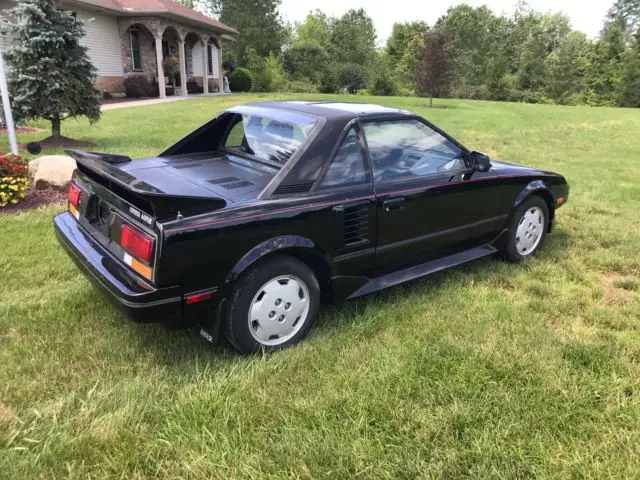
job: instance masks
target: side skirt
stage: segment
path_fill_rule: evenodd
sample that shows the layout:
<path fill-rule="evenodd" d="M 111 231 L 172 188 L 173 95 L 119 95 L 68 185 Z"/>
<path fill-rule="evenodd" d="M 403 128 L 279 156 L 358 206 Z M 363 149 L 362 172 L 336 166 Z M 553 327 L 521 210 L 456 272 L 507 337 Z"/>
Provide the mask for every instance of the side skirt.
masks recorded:
<path fill-rule="evenodd" d="M 347 299 L 351 299 L 365 295 L 412 280 L 484 257 L 494 254 L 499 250 L 490 244 L 481 246 L 434 260 L 375 278 L 371 279 L 364 285 L 347 297 Z"/>

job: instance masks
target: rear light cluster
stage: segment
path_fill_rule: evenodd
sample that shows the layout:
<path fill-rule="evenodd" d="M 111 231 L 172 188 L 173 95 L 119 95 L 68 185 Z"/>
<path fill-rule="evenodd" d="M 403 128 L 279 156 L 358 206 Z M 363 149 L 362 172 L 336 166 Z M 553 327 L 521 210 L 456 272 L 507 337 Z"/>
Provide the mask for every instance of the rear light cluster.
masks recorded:
<path fill-rule="evenodd" d="M 121 228 L 120 244 L 125 251 L 124 262 L 132 268 L 138 273 L 149 280 L 151 280 L 153 275 L 153 269 L 149 266 L 152 261 L 153 250 L 155 241 L 153 237 L 128 224 L 123 224 Z"/>
<path fill-rule="evenodd" d="M 78 210 L 80 202 L 81 191 L 80 187 L 73 183 L 70 183 L 68 190 L 69 210 L 76 219 L 79 220 L 79 210 Z"/>

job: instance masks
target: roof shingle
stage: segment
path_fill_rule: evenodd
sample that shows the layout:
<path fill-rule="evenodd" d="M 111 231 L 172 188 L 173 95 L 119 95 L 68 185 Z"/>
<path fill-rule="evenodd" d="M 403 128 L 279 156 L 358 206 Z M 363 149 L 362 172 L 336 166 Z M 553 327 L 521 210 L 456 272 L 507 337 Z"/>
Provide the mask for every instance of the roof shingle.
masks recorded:
<path fill-rule="evenodd" d="M 167 13 L 216 28 L 231 33 L 238 33 L 236 30 L 213 18 L 207 16 L 172 0 L 75 0 L 81 3 L 118 11 L 128 14 L 148 14 Z"/>

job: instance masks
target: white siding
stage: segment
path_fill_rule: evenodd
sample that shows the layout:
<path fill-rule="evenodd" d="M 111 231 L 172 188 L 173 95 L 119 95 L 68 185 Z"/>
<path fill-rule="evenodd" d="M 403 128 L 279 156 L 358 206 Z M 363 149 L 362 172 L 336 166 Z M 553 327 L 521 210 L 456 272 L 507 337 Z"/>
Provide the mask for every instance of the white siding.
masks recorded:
<path fill-rule="evenodd" d="M 193 76 L 202 76 L 202 43 L 196 43 L 192 49 L 193 61 Z M 214 45 L 210 43 L 210 50 L 209 50 L 213 64 L 212 65 L 212 74 L 207 76 L 209 78 L 219 78 L 219 52 L 218 48 Z"/>
<path fill-rule="evenodd" d="M 102 13 L 78 10 L 76 10 L 77 17 L 83 21 L 85 26 L 86 36 L 81 40 L 81 44 L 87 47 L 89 56 L 91 60 L 98 72 L 98 76 L 123 76 L 124 74 L 122 63 L 120 45 L 117 17 Z"/>
<path fill-rule="evenodd" d="M 212 62 L 212 73 L 211 78 L 219 78 L 219 52 L 218 48 L 214 45 L 210 43 L 210 51 Z"/>
<path fill-rule="evenodd" d="M 199 42 L 193 45 L 192 52 L 192 68 L 194 76 L 202 76 L 202 44 Z"/>

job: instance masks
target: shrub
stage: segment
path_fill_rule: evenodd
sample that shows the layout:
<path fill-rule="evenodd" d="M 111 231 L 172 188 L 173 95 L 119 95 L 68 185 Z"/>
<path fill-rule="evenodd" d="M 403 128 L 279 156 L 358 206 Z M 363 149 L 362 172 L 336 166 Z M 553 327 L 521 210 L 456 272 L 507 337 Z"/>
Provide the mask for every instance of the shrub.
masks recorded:
<path fill-rule="evenodd" d="M 321 78 L 320 83 L 320 92 L 327 94 L 335 93 L 340 89 L 336 71 L 331 68 L 325 72 Z"/>
<path fill-rule="evenodd" d="M 396 83 L 392 76 L 387 73 L 381 73 L 374 79 L 373 83 L 369 89 L 372 95 L 383 96 L 393 96 L 398 94 L 398 88 Z"/>
<path fill-rule="evenodd" d="M 254 77 L 251 71 L 247 69 L 239 67 L 234 70 L 230 75 L 229 80 L 230 88 L 232 92 L 249 92 L 252 90 L 254 83 Z"/>
<path fill-rule="evenodd" d="M 227 74 L 231 74 L 235 69 L 235 61 L 231 58 L 226 59 L 228 60 L 223 61 L 222 65 L 224 70 Z"/>
<path fill-rule="evenodd" d="M 151 96 L 152 92 L 152 87 L 150 82 L 148 78 L 144 75 L 133 75 L 125 78 L 123 84 L 125 91 L 126 96 L 131 98 L 135 98 L 146 97 Z"/>
<path fill-rule="evenodd" d="M 348 63 L 340 67 L 338 73 L 338 82 L 341 88 L 346 89 L 348 93 L 355 93 L 366 86 L 367 80 L 367 73 L 365 68 L 361 65 L 353 63 Z"/>
<path fill-rule="evenodd" d="M 265 58 L 261 57 L 252 49 L 247 49 L 247 67 L 253 72 L 254 82 L 252 91 L 265 92 L 269 92 L 284 91 L 287 87 L 287 80 L 284 70 L 277 57 L 271 53 Z"/>
<path fill-rule="evenodd" d="M 365 88 L 360 90 L 357 93 L 357 95 L 364 96 L 369 96 L 373 94 L 367 89 Z"/>
<path fill-rule="evenodd" d="M 300 80 L 296 80 L 288 82 L 288 91 L 295 93 L 318 93 L 318 87 L 310 81 Z"/>
<path fill-rule="evenodd" d="M 0 152 L 0 177 L 28 177 L 28 161 L 17 155 L 11 154 L 13 153 Z"/>
<path fill-rule="evenodd" d="M 453 98 L 467 99 L 478 100 L 484 100 L 490 98 L 490 93 L 488 87 L 485 85 L 473 85 L 463 84 L 458 86 L 453 90 L 452 94 Z M 500 94 L 498 91 L 496 94 Z"/>
<path fill-rule="evenodd" d="M 0 208 L 3 208 L 10 204 L 15 204 L 24 199 L 26 190 L 28 186 L 28 183 L 27 179 L 23 177 L 18 177 L 20 178 L 8 176 L 0 178 Z"/>

